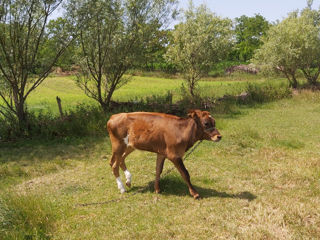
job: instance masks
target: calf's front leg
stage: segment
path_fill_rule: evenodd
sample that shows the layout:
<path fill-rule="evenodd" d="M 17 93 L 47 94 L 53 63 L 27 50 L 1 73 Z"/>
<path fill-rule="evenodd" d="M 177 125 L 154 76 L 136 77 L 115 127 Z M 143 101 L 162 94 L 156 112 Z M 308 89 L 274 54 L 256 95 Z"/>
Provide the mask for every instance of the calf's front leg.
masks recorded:
<path fill-rule="evenodd" d="M 177 168 L 185 182 L 186 182 L 189 189 L 190 194 L 195 198 L 193 199 L 199 199 L 200 197 L 200 196 L 197 191 L 196 191 L 192 185 L 190 180 L 190 176 L 186 168 L 185 167 L 183 162 L 181 158 L 179 158 L 174 160 L 173 161 L 173 162 L 176 168 Z"/>
<path fill-rule="evenodd" d="M 160 193 L 160 188 L 159 184 L 160 176 L 162 172 L 164 164 L 165 156 L 161 155 L 162 154 L 157 154 L 156 169 L 156 180 L 155 178 L 154 188 L 156 193 Z"/>

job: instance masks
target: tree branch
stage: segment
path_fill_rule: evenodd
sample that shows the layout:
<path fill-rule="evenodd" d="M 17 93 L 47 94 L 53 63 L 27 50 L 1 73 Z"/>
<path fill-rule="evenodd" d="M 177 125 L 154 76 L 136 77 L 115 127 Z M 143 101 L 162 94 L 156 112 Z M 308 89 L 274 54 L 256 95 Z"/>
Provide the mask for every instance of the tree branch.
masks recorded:
<path fill-rule="evenodd" d="M 6 105 L 10 110 L 11 111 L 14 113 L 16 113 L 16 111 L 9 102 L 8 102 L 3 94 L 3 93 L 0 92 L 0 96 L 5 103 Z"/>
<path fill-rule="evenodd" d="M 47 68 L 33 84 L 29 89 L 23 98 L 24 98 L 24 101 L 30 93 L 41 84 L 48 75 L 50 72 L 52 68 L 58 59 L 63 53 L 66 49 L 74 40 L 75 39 L 71 39 L 63 48 L 62 47 L 56 55 L 52 62 L 51 63 Z"/>

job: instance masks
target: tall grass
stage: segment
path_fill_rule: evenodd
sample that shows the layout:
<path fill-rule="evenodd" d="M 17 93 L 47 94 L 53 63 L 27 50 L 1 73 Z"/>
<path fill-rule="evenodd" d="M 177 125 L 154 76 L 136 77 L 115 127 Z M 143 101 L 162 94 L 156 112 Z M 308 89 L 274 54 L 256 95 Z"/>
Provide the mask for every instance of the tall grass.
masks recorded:
<path fill-rule="evenodd" d="M 0 196 L 0 238 L 5 240 L 18 239 L 50 239 L 55 228 L 55 222 L 59 213 L 52 203 L 40 196 L 34 194 L 30 195 L 26 195 L 13 193 L 6 193 L 6 195 Z"/>

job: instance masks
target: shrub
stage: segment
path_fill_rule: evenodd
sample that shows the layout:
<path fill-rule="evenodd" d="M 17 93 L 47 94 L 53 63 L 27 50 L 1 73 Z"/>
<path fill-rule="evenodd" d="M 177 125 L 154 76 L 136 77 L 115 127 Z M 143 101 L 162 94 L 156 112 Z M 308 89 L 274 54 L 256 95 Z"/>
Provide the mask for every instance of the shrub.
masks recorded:
<path fill-rule="evenodd" d="M 168 92 L 164 95 L 153 95 L 149 97 L 146 98 L 146 104 L 172 104 L 173 95 L 171 91 L 166 91 Z"/>
<path fill-rule="evenodd" d="M 248 83 L 246 90 L 248 97 L 245 99 L 240 99 L 240 101 L 251 102 L 256 102 L 260 103 L 272 101 L 290 97 L 292 95 L 292 91 L 288 85 L 289 84 L 279 83 L 269 83 L 269 82 L 265 84 L 258 84 Z"/>
<path fill-rule="evenodd" d="M 56 116 L 49 112 L 49 113 L 38 112 L 37 114 L 33 112 L 28 113 L 28 125 L 23 135 L 19 134 L 17 121 L 6 121 L 0 118 L 0 136 L 2 141 L 10 140 L 14 140 L 21 137 L 30 138 L 39 137 L 49 139 L 56 137 L 69 137 L 94 136 L 106 134 L 106 129 L 105 125 L 107 121 L 108 117 L 98 106 L 95 106 L 82 104 L 73 109 L 69 110 L 62 118 L 60 116 Z"/>

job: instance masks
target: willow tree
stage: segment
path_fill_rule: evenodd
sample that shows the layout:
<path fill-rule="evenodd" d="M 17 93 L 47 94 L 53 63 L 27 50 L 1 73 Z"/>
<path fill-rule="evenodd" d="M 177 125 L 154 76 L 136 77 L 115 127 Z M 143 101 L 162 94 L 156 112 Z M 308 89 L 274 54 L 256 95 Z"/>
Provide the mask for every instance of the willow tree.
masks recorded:
<path fill-rule="evenodd" d="M 298 84 L 296 74 L 299 69 L 303 72 L 310 84 L 315 84 L 320 72 L 320 45 L 319 12 L 306 8 L 300 15 L 298 11 L 290 13 L 288 17 L 278 24 L 271 27 L 268 31 L 266 36 L 262 38 L 263 46 L 255 52 L 254 62 L 261 65 L 265 69 L 282 73 L 288 80 L 291 87 L 296 88 Z"/>
<path fill-rule="evenodd" d="M 143 55 L 145 51 L 145 46 L 159 28 L 163 27 L 165 22 L 171 17 L 174 12 L 175 0 L 69 0 L 68 16 L 75 26 L 78 26 L 79 41 L 81 46 L 81 51 L 79 55 L 79 61 L 81 70 L 76 80 L 77 84 L 81 87 L 88 96 L 99 102 L 104 111 L 108 110 L 112 96 L 115 90 L 127 83 L 129 79 L 124 75 L 128 69 L 132 68 L 134 64 L 143 59 Z"/>
<path fill-rule="evenodd" d="M 37 88 L 46 78 L 57 60 L 63 52 L 68 44 L 69 38 L 67 38 L 49 54 L 42 54 L 41 50 L 46 43 L 47 39 L 46 34 L 46 28 L 49 17 L 57 7 L 61 4 L 62 0 L 52 0 L 48 1 L 32 0 L 2 0 L 0 6 L 0 114 L 11 121 L 12 117 L 18 119 L 20 130 L 23 130 L 27 122 L 27 116 L 26 101 L 31 92 Z"/>
<path fill-rule="evenodd" d="M 303 50 L 301 53 L 301 62 L 299 67 L 303 73 L 309 84 L 316 85 L 318 78 L 320 74 L 320 10 L 315 10 L 311 9 L 312 1 L 308 1 L 308 7 L 304 9 L 301 13 L 301 19 L 307 26 L 304 33 L 306 38 L 303 45 Z"/>
<path fill-rule="evenodd" d="M 172 35 L 172 41 L 169 46 L 166 55 L 167 60 L 177 65 L 179 69 L 183 74 L 188 86 L 191 95 L 194 96 L 197 83 L 204 75 L 208 73 L 214 64 L 224 59 L 227 55 L 231 48 L 232 42 L 232 24 L 231 20 L 218 17 L 213 13 L 204 5 L 202 5 L 197 8 L 194 7 L 190 0 L 190 5 L 188 10 L 184 12 L 184 20 L 174 28 Z"/>

